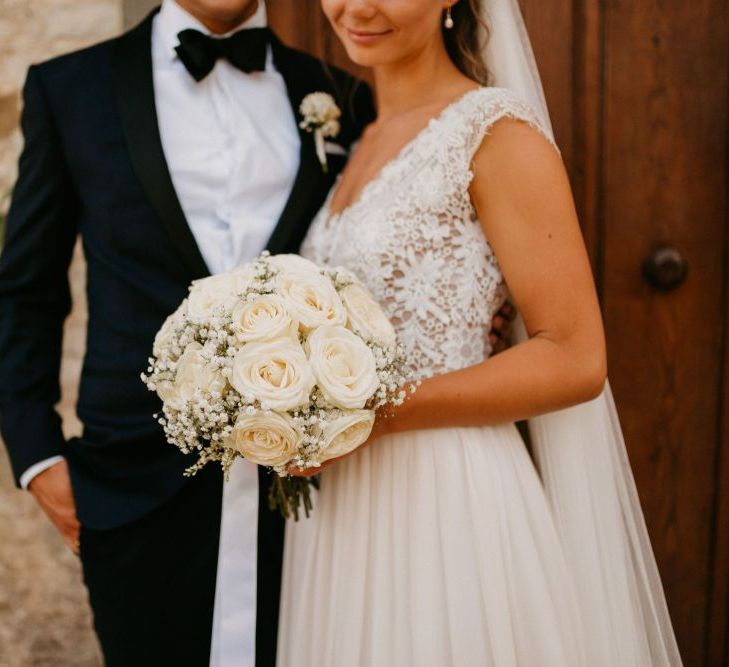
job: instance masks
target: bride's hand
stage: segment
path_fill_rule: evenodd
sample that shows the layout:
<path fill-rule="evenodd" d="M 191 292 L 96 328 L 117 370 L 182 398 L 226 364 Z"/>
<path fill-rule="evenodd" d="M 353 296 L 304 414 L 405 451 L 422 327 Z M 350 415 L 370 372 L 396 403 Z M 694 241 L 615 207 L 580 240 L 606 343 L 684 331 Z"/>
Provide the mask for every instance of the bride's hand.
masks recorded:
<path fill-rule="evenodd" d="M 324 462 L 319 467 L 305 468 L 292 468 L 289 473 L 292 477 L 313 477 L 340 461 L 345 459 L 351 456 L 363 448 L 368 446 L 376 440 L 386 434 L 392 417 L 382 414 L 378 412 L 372 432 L 366 442 L 356 449 L 346 455 L 330 459 Z"/>

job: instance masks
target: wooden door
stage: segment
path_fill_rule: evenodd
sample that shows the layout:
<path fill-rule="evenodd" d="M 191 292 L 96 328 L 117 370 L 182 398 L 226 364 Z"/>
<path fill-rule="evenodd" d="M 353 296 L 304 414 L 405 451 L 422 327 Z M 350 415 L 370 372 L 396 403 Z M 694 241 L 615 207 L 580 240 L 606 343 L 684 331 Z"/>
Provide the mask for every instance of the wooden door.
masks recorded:
<path fill-rule="evenodd" d="M 557 136 L 572 182 L 602 301 L 609 346 L 610 376 L 639 490 L 685 664 L 715 666 L 727 664 L 727 615 L 729 555 L 729 344 L 727 196 L 729 77 L 729 4 L 724 0 L 668 2 L 661 0 L 521 0 L 541 70 Z M 271 23 L 288 43 L 316 53 L 323 35 L 318 3 L 295 0 L 268 0 Z M 666 287 L 675 256 L 689 265 L 686 280 L 665 292 L 643 277 L 642 267 L 660 245 L 672 250 L 652 263 Z M 350 66 L 340 48 L 331 57 L 340 66 Z"/>
<path fill-rule="evenodd" d="M 633 462 L 686 665 L 719 665 L 726 660 L 726 555 L 722 566 L 716 559 L 727 540 L 727 524 L 717 520 L 721 490 L 717 465 L 727 453 L 726 432 L 722 446 L 720 395 L 726 371 L 721 362 L 722 339 L 726 337 L 727 203 L 727 68 L 729 64 L 729 9 L 726 2 L 695 0 L 689 3 L 609 1 L 602 17 L 603 33 L 601 124 L 602 140 L 599 218 L 595 223 L 599 230 L 603 304 L 607 329 L 611 338 L 610 363 Z M 684 283 L 667 293 L 654 289 L 641 277 L 640 266 L 661 244 L 674 249 L 686 259 L 689 273 Z"/>

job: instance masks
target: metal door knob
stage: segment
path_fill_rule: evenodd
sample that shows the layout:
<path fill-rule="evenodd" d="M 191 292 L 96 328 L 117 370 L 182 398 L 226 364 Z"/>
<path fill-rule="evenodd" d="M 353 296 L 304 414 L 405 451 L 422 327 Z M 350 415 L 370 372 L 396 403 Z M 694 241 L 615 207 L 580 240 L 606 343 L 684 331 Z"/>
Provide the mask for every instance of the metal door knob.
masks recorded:
<path fill-rule="evenodd" d="M 685 281 L 688 271 L 688 265 L 686 261 L 678 250 L 669 246 L 659 246 L 645 260 L 642 267 L 642 274 L 646 281 L 654 288 L 660 291 L 666 292 L 676 289 Z"/>

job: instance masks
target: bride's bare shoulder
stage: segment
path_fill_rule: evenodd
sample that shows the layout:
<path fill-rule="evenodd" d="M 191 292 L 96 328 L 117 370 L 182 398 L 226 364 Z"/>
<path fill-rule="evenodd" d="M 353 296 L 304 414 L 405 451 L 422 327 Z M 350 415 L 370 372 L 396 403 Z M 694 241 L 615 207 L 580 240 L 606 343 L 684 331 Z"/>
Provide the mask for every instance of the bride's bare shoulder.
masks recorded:
<path fill-rule="evenodd" d="M 504 114 L 491 123 L 474 153 L 471 162 L 472 181 L 470 187 L 471 195 L 477 205 L 488 200 L 518 198 L 522 200 L 530 194 L 534 196 L 534 201 L 556 198 L 566 205 L 570 197 L 569 181 L 564 163 L 551 138 L 539 125 L 524 117 Z"/>

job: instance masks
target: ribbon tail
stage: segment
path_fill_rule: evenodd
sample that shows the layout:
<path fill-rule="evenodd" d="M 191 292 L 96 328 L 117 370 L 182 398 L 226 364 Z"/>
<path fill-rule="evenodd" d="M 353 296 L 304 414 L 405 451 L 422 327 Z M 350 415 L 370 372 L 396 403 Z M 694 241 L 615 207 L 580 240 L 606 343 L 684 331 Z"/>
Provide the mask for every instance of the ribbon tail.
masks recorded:
<path fill-rule="evenodd" d="M 324 173 L 328 173 L 328 168 L 324 137 L 323 132 L 321 128 L 317 128 L 314 132 L 314 136 L 316 149 L 316 152 Z"/>

